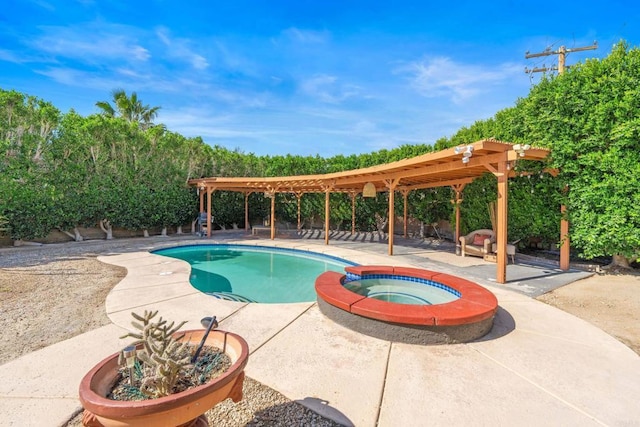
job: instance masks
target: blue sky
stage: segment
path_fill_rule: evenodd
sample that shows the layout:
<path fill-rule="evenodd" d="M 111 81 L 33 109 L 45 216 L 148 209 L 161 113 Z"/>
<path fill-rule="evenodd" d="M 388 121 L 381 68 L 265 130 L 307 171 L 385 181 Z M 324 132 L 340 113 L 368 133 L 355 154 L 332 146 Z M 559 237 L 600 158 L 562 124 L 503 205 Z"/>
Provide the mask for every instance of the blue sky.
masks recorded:
<path fill-rule="evenodd" d="M 157 121 L 186 136 L 202 136 L 206 142 L 261 155 L 296 154 L 330 156 L 341 154 L 365 153 L 406 144 L 430 143 L 514 104 L 519 97 L 524 97 L 540 76 L 524 74 L 524 68 L 557 64 L 557 56 L 525 60 L 525 51 L 539 52 L 547 48 L 587 46 L 598 40 L 599 50 L 569 54 L 567 64 L 607 55 L 614 44 L 622 39 L 637 47 L 640 34 L 640 7 L 632 0 L 603 2 L 459 1 L 288 1 L 178 1 L 5 0 L 0 15 L 0 88 L 16 90 L 48 100 L 65 112 L 72 108 L 84 115 L 98 112 L 95 102 L 110 99 L 113 88 L 135 91 L 145 104 L 161 107 Z"/>

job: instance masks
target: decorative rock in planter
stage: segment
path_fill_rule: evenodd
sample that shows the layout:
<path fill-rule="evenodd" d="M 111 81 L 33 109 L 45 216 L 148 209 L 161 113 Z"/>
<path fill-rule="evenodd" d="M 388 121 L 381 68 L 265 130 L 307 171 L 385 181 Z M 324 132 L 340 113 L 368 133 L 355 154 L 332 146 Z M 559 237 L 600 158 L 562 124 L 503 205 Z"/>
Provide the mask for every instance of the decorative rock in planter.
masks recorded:
<path fill-rule="evenodd" d="M 237 334 L 213 329 L 207 338 L 206 345 L 220 348 L 231 360 L 232 364 L 227 371 L 207 383 L 185 391 L 154 399 L 138 401 L 120 401 L 106 398 L 118 378 L 118 352 L 105 359 L 88 372 L 82 380 L 79 389 L 80 400 L 85 410 L 83 424 L 90 427 L 105 426 L 132 426 L 149 427 L 202 426 L 207 425 L 206 418 L 200 416 L 227 397 L 236 402 L 242 399 L 242 389 L 244 378 L 244 369 L 247 363 L 249 350 L 246 341 Z M 205 333 L 204 329 L 186 331 L 182 339 L 197 345 Z"/>

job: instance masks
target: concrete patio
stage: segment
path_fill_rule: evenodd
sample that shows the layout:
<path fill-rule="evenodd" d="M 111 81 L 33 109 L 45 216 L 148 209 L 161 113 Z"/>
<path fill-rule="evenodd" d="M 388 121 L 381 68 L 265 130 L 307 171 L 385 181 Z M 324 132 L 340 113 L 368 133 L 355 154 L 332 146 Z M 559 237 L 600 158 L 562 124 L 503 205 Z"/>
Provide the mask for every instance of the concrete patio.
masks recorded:
<path fill-rule="evenodd" d="M 229 243 L 285 247 L 330 254 L 363 264 L 403 265 L 421 267 L 461 276 L 487 287 L 497 296 L 500 306 L 492 332 L 477 342 L 442 346 L 420 346 L 387 342 L 352 332 L 322 316 L 315 302 L 292 304 L 248 304 L 218 300 L 196 291 L 188 282 L 190 267 L 186 262 L 148 253 L 149 249 L 185 244 L 213 243 L 206 240 L 155 240 L 138 248 L 117 249 L 99 260 L 128 268 L 128 275 L 110 292 L 105 308 L 112 324 L 35 352 L 0 366 L 0 419 L 5 426 L 50 426 L 62 424 L 78 407 L 77 388 L 81 377 L 97 362 L 124 345 L 118 338 L 129 325 L 131 312 L 157 308 L 164 318 L 189 320 L 186 326 L 197 325 L 202 317 L 214 314 L 221 320 L 220 328 L 238 333 L 247 340 L 251 353 L 246 371 L 249 376 L 328 417 L 347 425 L 365 426 L 538 425 L 586 426 L 591 425 L 639 425 L 640 357 L 618 341 L 587 322 L 529 297 L 584 277 L 589 274 L 575 270 L 564 273 L 547 265 L 525 264 L 508 265 L 506 285 L 495 284 L 495 265 L 478 258 L 462 258 L 438 246 L 437 242 L 415 244 L 398 242 L 394 257 L 386 256 L 386 246 L 380 243 L 339 239 L 326 246 L 321 239 L 224 240 Z"/>

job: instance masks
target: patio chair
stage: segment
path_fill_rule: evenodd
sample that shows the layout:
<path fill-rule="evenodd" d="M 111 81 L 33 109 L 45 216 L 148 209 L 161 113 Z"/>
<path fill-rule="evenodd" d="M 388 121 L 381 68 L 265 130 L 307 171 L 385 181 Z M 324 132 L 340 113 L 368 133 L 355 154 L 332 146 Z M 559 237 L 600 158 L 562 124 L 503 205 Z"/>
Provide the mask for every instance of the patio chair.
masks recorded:
<path fill-rule="evenodd" d="M 207 234 L 207 212 L 200 212 L 198 218 L 197 223 L 198 221 L 198 231 L 196 234 L 201 237 L 205 237 Z"/>
<path fill-rule="evenodd" d="M 479 229 L 460 237 L 461 253 L 462 257 L 469 255 L 483 257 L 488 254 L 492 254 L 492 244 L 495 243 L 495 233 L 489 229 Z"/>
<path fill-rule="evenodd" d="M 518 239 L 518 240 L 511 242 L 506 245 L 506 252 L 508 257 L 511 257 L 512 263 L 516 264 L 515 263 L 515 257 L 517 245 L 520 241 L 522 239 Z M 492 252 L 497 253 L 497 244 L 493 242 L 492 247 Z"/>

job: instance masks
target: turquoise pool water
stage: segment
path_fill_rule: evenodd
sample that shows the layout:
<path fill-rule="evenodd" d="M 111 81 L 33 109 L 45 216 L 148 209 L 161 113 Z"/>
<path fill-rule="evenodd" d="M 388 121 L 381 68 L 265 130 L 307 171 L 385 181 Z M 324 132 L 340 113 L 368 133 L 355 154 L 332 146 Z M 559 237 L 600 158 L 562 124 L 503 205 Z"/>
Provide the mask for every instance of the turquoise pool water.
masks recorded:
<path fill-rule="evenodd" d="M 326 271 L 344 272 L 344 267 L 353 264 L 345 260 L 304 251 L 277 248 L 222 244 L 224 245 L 196 245 L 156 250 L 155 254 L 176 258 L 189 262 L 191 269 L 190 283 L 198 290 L 222 299 L 245 302 L 278 303 L 311 302 L 317 300 L 314 285 L 316 277 Z"/>
<path fill-rule="evenodd" d="M 460 295 L 456 295 L 455 290 L 439 284 L 436 286 L 428 281 L 414 278 L 395 276 L 392 278 L 385 277 L 379 278 L 365 278 L 344 283 L 345 288 L 360 295 L 388 302 L 403 304 L 424 305 L 431 305 L 448 303 L 458 299 Z"/>

